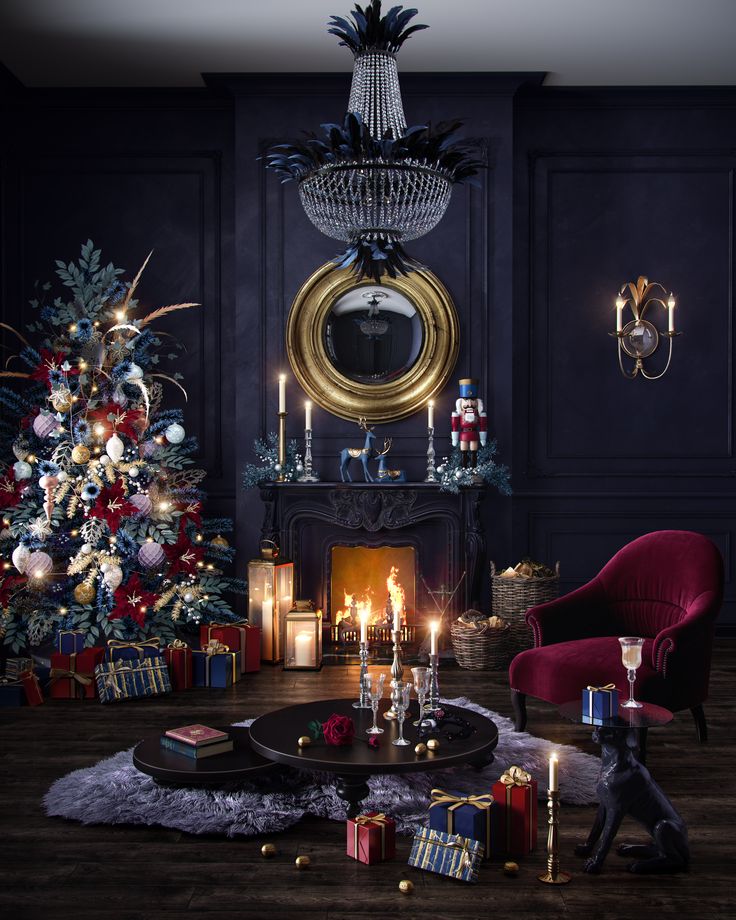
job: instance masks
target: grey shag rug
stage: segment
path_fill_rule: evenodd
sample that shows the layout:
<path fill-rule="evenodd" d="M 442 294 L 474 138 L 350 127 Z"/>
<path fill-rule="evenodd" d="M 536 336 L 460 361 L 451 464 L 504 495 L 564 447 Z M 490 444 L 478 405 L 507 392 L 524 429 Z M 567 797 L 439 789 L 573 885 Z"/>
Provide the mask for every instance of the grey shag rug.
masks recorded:
<path fill-rule="evenodd" d="M 89 768 L 74 771 L 55 782 L 43 799 L 47 814 L 90 824 L 158 825 L 195 834 L 252 835 L 277 832 L 290 827 L 306 815 L 345 821 L 345 804 L 336 794 L 334 776 L 288 770 L 272 773 L 254 782 L 215 789 L 162 787 L 133 766 L 131 748 L 106 759 Z M 487 791 L 505 769 L 515 763 L 529 771 L 538 782 L 540 798 L 546 795 L 548 760 L 553 749 L 559 753 L 559 781 L 562 801 L 571 804 L 593 804 L 600 760 L 571 746 L 557 745 L 526 733 L 514 733 L 512 721 L 459 697 L 445 702 L 471 709 L 493 719 L 500 733 L 493 764 L 481 771 L 465 767 L 396 776 L 376 774 L 369 780 L 370 796 L 363 804 L 363 810 L 383 811 L 395 819 L 398 833 L 410 834 L 425 823 L 430 792 L 433 787 L 463 793 Z M 252 719 L 236 724 L 249 725 Z"/>

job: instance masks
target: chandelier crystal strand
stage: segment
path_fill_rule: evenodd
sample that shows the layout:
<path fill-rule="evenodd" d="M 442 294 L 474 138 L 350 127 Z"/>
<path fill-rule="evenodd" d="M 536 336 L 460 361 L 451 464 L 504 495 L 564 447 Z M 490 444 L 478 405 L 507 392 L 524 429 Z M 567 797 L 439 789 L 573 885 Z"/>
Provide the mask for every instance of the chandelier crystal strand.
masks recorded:
<path fill-rule="evenodd" d="M 366 125 L 374 138 L 382 139 L 388 132 L 392 138 L 400 138 L 407 129 L 399 83 L 396 57 L 388 52 L 368 51 L 355 56 L 352 82 L 348 106 L 348 111 L 358 114 Z"/>

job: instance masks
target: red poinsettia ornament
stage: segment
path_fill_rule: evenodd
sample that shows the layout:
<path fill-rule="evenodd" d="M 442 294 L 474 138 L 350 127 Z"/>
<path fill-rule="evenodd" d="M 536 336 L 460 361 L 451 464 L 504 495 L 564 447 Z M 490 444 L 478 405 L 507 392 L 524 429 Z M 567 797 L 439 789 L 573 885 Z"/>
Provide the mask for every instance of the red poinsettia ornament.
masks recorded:
<path fill-rule="evenodd" d="M 62 352 L 54 352 L 45 348 L 40 349 L 41 361 L 36 367 L 30 375 L 31 379 L 39 380 L 46 384 L 50 391 L 53 387 L 53 383 L 50 378 L 53 371 L 62 371 L 62 365 L 68 360 L 68 356 Z M 73 366 L 68 366 L 63 372 L 68 376 L 79 375 L 79 369 Z"/>
<path fill-rule="evenodd" d="M 89 516 L 104 519 L 113 533 L 117 532 L 122 518 L 137 514 L 139 509 L 128 501 L 122 481 L 118 479 L 113 485 L 103 488 L 89 511 Z"/>
<path fill-rule="evenodd" d="M 136 441 L 140 435 L 140 431 L 145 425 L 145 413 L 138 410 L 125 409 L 111 402 L 99 408 L 87 412 L 87 420 L 95 432 L 101 426 L 98 436 L 107 439 L 115 432 Z"/>
<path fill-rule="evenodd" d="M 139 573 L 133 573 L 126 583 L 117 588 L 114 594 L 115 607 L 108 617 L 110 620 L 128 617 L 135 621 L 139 626 L 143 626 L 147 612 L 157 600 L 156 594 L 146 590 L 141 583 Z"/>
<path fill-rule="evenodd" d="M 193 543 L 187 536 L 183 529 L 181 529 L 176 543 L 164 546 L 164 550 L 170 563 L 168 578 L 180 573 L 193 574 L 198 570 L 198 562 L 203 561 L 205 553 L 204 548 Z"/>
<path fill-rule="evenodd" d="M 16 481 L 12 475 L 8 475 L 0 478 L 0 508 L 5 509 L 17 506 L 23 498 L 23 494 L 29 483 L 25 480 Z"/>

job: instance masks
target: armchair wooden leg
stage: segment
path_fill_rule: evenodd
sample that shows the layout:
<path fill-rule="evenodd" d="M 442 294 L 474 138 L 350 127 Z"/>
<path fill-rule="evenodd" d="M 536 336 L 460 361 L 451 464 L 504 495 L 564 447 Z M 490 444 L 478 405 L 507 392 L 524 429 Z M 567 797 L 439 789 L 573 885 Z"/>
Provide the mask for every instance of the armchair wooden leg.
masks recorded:
<path fill-rule="evenodd" d="M 511 689 L 511 699 L 514 715 L 515 731 L 520 732 L 525 730 L 527 722 L 526 701 L 526 693 Z"/>
<path fill-rule="evenodd" d="M 691 712 L 693 716 L 695 723 L 698 741 L 702 744 L 707 743 L 707 725 L 702 704 L 696 706 L 691 708 Z"/>

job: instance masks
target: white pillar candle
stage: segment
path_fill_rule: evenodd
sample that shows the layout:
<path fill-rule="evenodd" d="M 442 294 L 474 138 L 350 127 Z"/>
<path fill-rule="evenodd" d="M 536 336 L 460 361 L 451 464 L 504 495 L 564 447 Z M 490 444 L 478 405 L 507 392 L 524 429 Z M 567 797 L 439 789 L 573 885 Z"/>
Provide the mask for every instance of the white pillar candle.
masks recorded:
<path fill-rule="evenodd" d="M 312 405 L 311 401 L 305 401 L 305 430 L 312 430 Z"/>
<path fill-rule="evenodd" d="M 623 298 L 620 294 L 616 300 L 616 309 L 617 313 L 616 320 L 616 331 L 621 332 L 623 328 L 623 310 L 625 303 Z"/>
<path fill-rule="evenodd" d="M 675 331 L 674 320 L 675 298 L 671 292 L 668 301 L 668 330 L 671 334 Z"/>
<path fill-rule="evenodd" d="M 428 428 L 434 428 L 434 402 L 429 400 L 428 407 Z"/>
<path fill-rule="evenodd" d="M 557 756 L 554 752 L 549 759 L 549 791 L 554 792 L 558 792 L 558 760 Z"/>
<path fill-rule="evenodd" d="M 302 631 L 295 636 L 294 645 L 294 661 L 296 666 L 303 667 L 311 667 L 314 663 L 314 635 L 312 632 Z"/>
<path fill-rule="evenodd" d="M 360 617 L 360 639 L 361 643 L 367 643 L 367 635 L 368 615 L 366 611 L 362 611 Z"/>
<path fill-rule="evenodd" d="M 401 609 L 397 604 L 394 610 L 394 631 L 397 632 L 401 630 Z"/>
<path fill-rule="evenodd" d="M 430 655 L 436 655 L 438 650 L 438 635 L 439 623 L 436 621 L 430 621 Z"/>
<path fill-rule="evenodd" d="M 269 659 L 273 658 L 273 600 L 269 598 L 262 601 L 262 621 L 263 637 L 262 642 L 264 658 Z"/>
<path fill-rule="evenodd" d="M 282 373 L 279 377 L 279 395 L 278 410 L 280 414 L 286 412 L 286 375 Z"/>

